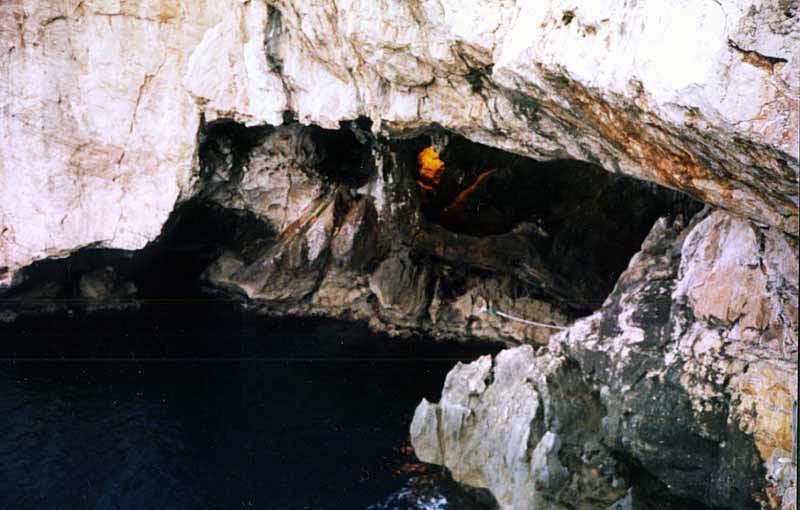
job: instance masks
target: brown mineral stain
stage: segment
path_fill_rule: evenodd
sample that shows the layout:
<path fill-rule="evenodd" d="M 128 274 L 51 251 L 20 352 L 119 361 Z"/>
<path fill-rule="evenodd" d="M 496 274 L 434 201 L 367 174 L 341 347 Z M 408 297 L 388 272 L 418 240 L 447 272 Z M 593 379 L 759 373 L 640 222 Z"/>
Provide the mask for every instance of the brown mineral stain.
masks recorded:
<path fill-rule="evenodd" d="M 179 12 L 179 8 L 174 0 L 161 0 L 159 7 L 159 11 L 157 17 L 158 21 L 162 23 L 166 23 L 171 21 L 177 18 Z"/>
<path fill-rule="evenodd" d="M 744 62 L 772 74 L 775 70 L 775 66 L 786 63 L 787 59 L 765 55 L 756 51 L 743 49 L 731 40 L 729 38 L 728 42 L 728 46 L 732 49 L 740 53 Z"/>
<path fill-rule="evenodd" d="M 446 207 L 442 212 L 446 215 L 456 214 L 461 213 L 468 198 L 475 190 L 479 183 L 497 170 L 496 167 L 480 174 L 473 183 L 458 194 L 451 204 Z"/>
<path fill-rule="evenodd" d="M 652 180 L 673 188 L 689 192 L 701 199 L 706 200 L 706 193 L 691 184 L 695 180 L 719 181 L 692 153 L 678 147 L 667 145 L 662 139 L 669 139 L 669 135 L 656 125 L 647 126 L 641 117 L 641 112 L 625 110 L 613 107 L 601 99 L 593 95 L 583 86 L 572 80 L 563 80 L 558 83 L 565 89 L 565 95 L 574 98 L 572 102 L 575 109 L 588 124 L 598 130 L 603 137 L 644 169 L 649 169 Z M 726 187 L 725 183 L 719 182 L 720 187 Z"/>
<path fill-rule="evenodd" d="M 756 447 L 762 459 L 766 461 L 777 447 L 791 452 L 792 444 L 791 421 L 791 404 L 797 389 L 783 383 L 785 375 L 781 371 L 777 371 L 768 365 L 760 363 L 752 366 L 738 388 L 743 407 L 751 410 L 751 418 L 752 432 Z"/>
<path fill-rule="evenodd" d="M 767 203 L 780 202 L 786 212 L 780 217 L 764 218 L 769 222 L 773 222 L 784 230 L 791 230 L 797 223 L 798 207 L 785 197 L 757 188 L 730 172 L 723 166 L 707 163 L 699 156 L 705 152 L 701 146 L 685 149 L 681 147 L 683 140 L 681 132 L 671 130 L 657 120 L 648 121 L 647 97 L 643 94 L 628 107 L 614 106 L 581 84 L 549 70 L 543 66 L 539 66 L 539 71 L 571 105 L 569 109 L 544 101 L 542 106 L 556 113 L 564 121 L 577 130 L 593 130 L 641 170 L 639 177 L 685 192 L 704 202 L 729 204 L 743 201 L 737 194 L 753 195 Z M 708 161 L 720 163 L 713 151 L 708 151 Z M 750 155 L 758 161 L 761 153 L 754 148 Z M 774 164 L 768 156 L 763 165 L 770 166 Z M 744 144 L 740 139 L 734 142 Z"/>

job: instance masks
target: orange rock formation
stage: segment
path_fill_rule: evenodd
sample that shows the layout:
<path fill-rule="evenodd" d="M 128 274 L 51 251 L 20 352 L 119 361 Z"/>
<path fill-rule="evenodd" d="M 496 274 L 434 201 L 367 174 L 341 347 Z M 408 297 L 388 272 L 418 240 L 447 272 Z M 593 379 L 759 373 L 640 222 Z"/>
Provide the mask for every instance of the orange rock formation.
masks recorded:
<path fill-rule="evenodd" d="M 437 194 L 445 168 L 445 164 L 439 157 L 439 153 L 431 146 L 422 150 L 418 155 L 419 173 L 417 182 L 421 189 L 429 195 Z M 464 214 L 464 207 L 467 202 L 468 197 L 474 192 L 480 182 L 496 171 L 498 169 L 494 168 L 480 174 L 473 182 L 459 193 L 441 212 L 444 218 L 452 218 Z"/>

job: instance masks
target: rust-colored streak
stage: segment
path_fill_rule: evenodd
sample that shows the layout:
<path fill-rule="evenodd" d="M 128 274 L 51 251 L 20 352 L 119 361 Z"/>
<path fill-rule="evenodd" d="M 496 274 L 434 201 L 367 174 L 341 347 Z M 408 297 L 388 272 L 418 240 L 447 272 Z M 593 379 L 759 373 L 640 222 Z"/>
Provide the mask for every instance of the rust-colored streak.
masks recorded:
<path fill-rule="evenodd" d="M 449 216 L 462 213 L 466 202 L 469 197 L 475 190 L 480 183 L 490 175 L 494 173 L 498 169 L 494 168 L 480 174 L 472 184 L 459 193 L 453 201 L 448 206 L 444 208 L 443 212 L 445 216 Z"/>
<path fill-rule="evenodd" d="M 161 0 L 158 13 L 157 18 L 160 23 L 165 23 L 170 22 L 174 20 L 178 17 L 179 11 L 179 4 L 172 0 Z"/>
<path fill-rule="evenodd" d="M 545 99 L 540 104 L 542 110 L 549 111 L 576 132 L 595 131 L 609 151 L 611 158 L 623 172 L 685 192 L 700 200 L 773 225 L 796 236 L 799 208 L 793 200 L 791 192 L 785 191 L 796 176 L 790 163 L 778 152 L 763 144 L 735 138 L 730 141 L 714 139 L 714 133 L 708 133 L 701 129 L 703 118 L 697 111 L 688 111 L 685 126 L 676 128 L 651 114 L 646 95 L 640 84 L 637 99 L 619 98 L 619 104 L 605 100 L 600 94 L 579 83 L 540 66 L 539 70 L 560 96 L 569 101 L 569 109 Z M 782 96 L 778 102 L 770 102 L 758 120 L 762 127 L 754 126 L 762 137 L 773 137 L 772 126 L 780 125 L 763 120 L 775 114 L 774 105 L 788 104 L 789 99 Z M 732 143 L 752 160 L 749 170 L 739 157 L 726 155 L 725 147 Z M 781 62 L 762 58 L 760 64 L 777 65 Z M 753 54 L 743 54 L 742 58 L 761 58 Z"/>
<path fill-rule="evenodd" d="M 434 193 L 436 191 L 435 190 L 434 186 L 430 185 L 428 185 L 417 179 L 417 183 L 420 188 L 428 192 Z"/>
<path fill-rule="evenodd" d="M 774 73 L 776 65 L 788 63 L 787 59 L 778 57 L 769 56 L 753 50 L 747 50 L 741 47 L 728 38 L 728 46 L 732 49 L 740 53 L 744 62 L 770 73 Z"/>
<path fill-rule="evenodd" d="M 594 96 L 584 87 L 570 80 L 568 85 L 572 96 L 576 98 L 576 105 L 584 119 L 597 129 L 611 143 L 623 152 L 643 169 L 649 170 L 651 179 L 676 189 L 688 191 L 706 200 L 705 193 L 693 184 L 694 179 L 718 181 L 700 161 L 693 154 L 681 149 L 667 146 L 651 128 L 644 127 L 640 118 L 632 119 L 630 113 L 611 106 L 604 101 Z"/>

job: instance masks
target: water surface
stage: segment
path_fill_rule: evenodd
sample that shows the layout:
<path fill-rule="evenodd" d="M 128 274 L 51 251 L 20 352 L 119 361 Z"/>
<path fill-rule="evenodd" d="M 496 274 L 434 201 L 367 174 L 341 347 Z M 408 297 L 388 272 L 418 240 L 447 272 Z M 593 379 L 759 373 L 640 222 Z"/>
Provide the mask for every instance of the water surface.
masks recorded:
<path fill-rule="evenodd" d="M 23 318 L 0 329 L 0 508 L 29 509 L 364 509 L 376 510 L 425 508 L 456 509 L 484 508 L 480 496 L 460 489 L 442 469 L 417 463 L 408 445 L 407 430 L 416 405 L 422 397 L 437 401 L 446 373 L 459 358 L 468 361 L 489 350 L 486 346 L 387 339 L 361 326 L 326 320 L 267 319 L 225 304 L 176 302 L 145 305 L 137 311 L 61 314 L 49 319 Z"/>

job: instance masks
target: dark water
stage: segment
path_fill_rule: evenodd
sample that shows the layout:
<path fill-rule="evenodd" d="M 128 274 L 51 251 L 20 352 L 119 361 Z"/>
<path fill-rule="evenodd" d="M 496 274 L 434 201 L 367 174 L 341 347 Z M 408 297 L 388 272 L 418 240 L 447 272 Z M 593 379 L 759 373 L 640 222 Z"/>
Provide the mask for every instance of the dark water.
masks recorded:
<path fill-rule="evenodd" d="M 418 464 L 408 446 L 407 431 L 415 406 L 423 396 L 437 401 L 445 375 L 458 358 L 469 360 L 489 350 L 485 347 L 392 340 L 373 334 L 361 326 L 322 320 L 279 320 L 260 318 L 231 306 L 187 303 L 150 305 L 132 312 L 62 315 L 51 319 L 22 318 L 0 330 L 0 509 L 350 509 L 483 508 L 478 495 L 462 491 L 440 468 Z"/>

